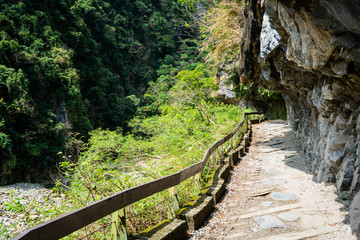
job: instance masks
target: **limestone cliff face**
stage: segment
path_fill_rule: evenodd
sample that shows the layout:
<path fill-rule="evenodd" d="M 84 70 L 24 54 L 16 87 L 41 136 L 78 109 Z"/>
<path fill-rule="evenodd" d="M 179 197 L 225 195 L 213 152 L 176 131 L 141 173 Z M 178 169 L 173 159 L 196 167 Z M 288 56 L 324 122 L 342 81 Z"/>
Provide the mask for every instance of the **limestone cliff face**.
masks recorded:
<path fill-rule="evenodd" d="M 318 181 L 334 182 L 340 191 L 348 191 L 353 195 L 359 192 L 360 186 L 360 1 L 330 0 L 311 0 L 307 1 L 295 0 L 250 0 L 246 6 L 246 22 L 240 62 L 240 74 L 242 82 L 256 81 L 261 85 L 274 90 L 282 94 L 286 102 L 289 122 L 295 131 L 305 151 L 313 173 Z"/>

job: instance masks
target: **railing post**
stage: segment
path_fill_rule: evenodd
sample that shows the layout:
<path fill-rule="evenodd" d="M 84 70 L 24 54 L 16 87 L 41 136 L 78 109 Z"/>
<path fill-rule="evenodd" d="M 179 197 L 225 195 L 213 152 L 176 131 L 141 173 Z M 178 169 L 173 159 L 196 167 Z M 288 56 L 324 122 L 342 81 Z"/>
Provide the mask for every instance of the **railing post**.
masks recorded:
<path fill-rule="evenodd" d="M 195 180 L 195 184 L 197 189 L 196 190 L 199 194 L 201 190 L 201 172 L 200 172 L 198 173 L 194 176 Z"/>
<path fill-rule="evenodd" d="M 245 114 L 246 128 L 245 132 L 246 131 L 248 130 L 248 115 Z"/>
<path fill-rule="evenodd" d="M 239 145 L 240 144 L 243 136 L 243 132 L 241 131 L 239 131 L 238 140 Z"/>
<path fill-rule="evenodd" d="M 217 159 L 216 164 L 219 163 L 221 164 L 221 161 L 223 157 L 222 152 L 222 145 L 221 145 L 217 148 L 216 152 L 218 155 L 218 161 Z"/>
<path fill-rule="evenodd" d="M 236 146 L 239 146 L 240 142 L 240 133 L 241 131 L 240 128 L 236 135 L 235 142 L 236 142 Z"/>
<path fill-rule="evenodd" d="M 227 140 L 228 146 L 227 152 L 228 150 L 229 152 L 232 148 L 232 144 L 230 140 L 228 142 Z"/>
<path fill-rule="evenodd" d="M 173 219 L 176 215 L 176 211 L 180 209 L 179 205 L 177 193 L 177 186 L 174 186 L 169 188 L 170 198 L 168 213 L 168 217 L 169 219 Z"/>
<path fill-rule="evenodd" d="M 113 223 L 111 227 L 111 231 L 112 239 L 115 240 L 127 240 L 126 221 L 125 208 L 123 208 L 113 213 L 112 214 L 112 219 Z"/>
<path fill-rule="evenodd" d="M 216 165 L 216 149 L 212 154 L 212 167 Z"/>

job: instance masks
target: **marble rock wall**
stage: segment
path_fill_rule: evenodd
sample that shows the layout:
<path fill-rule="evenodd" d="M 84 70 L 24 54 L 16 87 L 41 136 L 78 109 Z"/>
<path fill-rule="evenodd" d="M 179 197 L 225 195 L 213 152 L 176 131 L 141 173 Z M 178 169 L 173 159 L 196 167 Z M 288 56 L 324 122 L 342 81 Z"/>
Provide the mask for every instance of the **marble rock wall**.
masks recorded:
<path fill-rule="evenodd" d="M 242 54 L 239 62 L 240 70 L 240 81 L 245 84 L 254 81 L 265 87 L 276 91 L 282 94 L 286 103 L 289 123 L 293 128 L 305 152 L 315 180 L 334 183 L 340 192 L 347 191 L 354 199 L 352 205 L 351 222 L 354 232 L 358 231 L 360 219 L 354 216 L 355 208 L 360 208 L 360 200 L 355 203 L 355 199 L 360 199 L 360 26 L 360 1 L 330 0 L 311 0 L 307 1 L 295 0 L 249 0 L 245 8 L 245 27 L 243 41 L 241 47 Z"/>

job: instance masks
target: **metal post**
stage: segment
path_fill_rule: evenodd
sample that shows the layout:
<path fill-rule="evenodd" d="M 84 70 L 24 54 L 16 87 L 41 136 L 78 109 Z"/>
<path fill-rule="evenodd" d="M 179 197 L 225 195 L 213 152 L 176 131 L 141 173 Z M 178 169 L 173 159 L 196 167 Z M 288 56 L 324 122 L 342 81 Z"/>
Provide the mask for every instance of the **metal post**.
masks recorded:
<path fill-rule="evenodd" d="M 115 240 L 127 240 L 128 238 L 127 239 L 126 223 L 125 208 L 123 208 L 113 213 L 112 214 L 112 219 L 113 223 L 111 227 L 111 231 L 112 239 Z"/>

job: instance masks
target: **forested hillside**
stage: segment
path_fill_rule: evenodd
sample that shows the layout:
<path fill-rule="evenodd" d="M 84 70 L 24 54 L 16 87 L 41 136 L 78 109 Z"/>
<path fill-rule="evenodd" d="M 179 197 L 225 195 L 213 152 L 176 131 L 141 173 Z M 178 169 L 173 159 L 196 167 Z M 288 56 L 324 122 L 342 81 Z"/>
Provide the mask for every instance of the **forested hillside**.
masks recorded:
<path fill-rule="evenodd" d="M 150 103 L 154 100 L 149 93 L 146 99 L 142 98 L 149 84 L 153 86 L 156 79 L 162 76 L 163 87 L 168 88 L 173 83 L 165 76 L 177 74 L 177 66 L 190 62 L 186 53 L 196 46 L 195 41 L 188 38 L 190 29 L 186 27 L 188 19 L 187 11 L 175 1 L 125 0 L 108 2 L 100 0 L 86 1 L 60 0 L 62 1 L 0 1 L 0 178 L 7 176 L 7 182 L 13 181 L 9 176 L 19 169 L 27 168 L 26 176 L 21 171 L 19 177 L 32 179 L 28 169 L 35 168 L 40 172 L 56 161 L 59 157 L 57 153 L 64 150 L 73 137 L 87 136 L 88 131 L 100 127 L 113 129 L 119 127 L 128 129 L 127 122 L 135 115 L 151 115 L 157 112 L 157 108 Z M 145 100 L 149 107 L 141 108 Z"/>
<path fill-rule="evenodd" d="M 7 199 L 0 203 L 3 210 L 1 214 L 6 221 L 0 222 L 0 235 L 7 239 L 30 227 L 108 196 L 114 193 L 173 173 L 198 162 L 207 148 L 214 142 L 229 133 L 241 120 L 243 113 L 254 109 L 241 109 L 238 105 L 241 99 L 245 102 L 244 107 L 258 107 L 263 110 L 270 106 L 278 116 L 284 116 L 282 98 L 273 92 L 260 88 L 255 80 L 246 87 L 240 83 L 238 64 L 244 19 L 243 11 L 244 3 L 240 0 L 177 0 L 135 0 L 107 1 L 103 0 L 13 1 L 0 1 L 0 185 L 19 181 L 38 182 L 51 176 L 55 186 L 47 198 L 33 200 L 10 191 Z M 167 205 L 162 203 L 151 208 L 155 202 L 166 203 L 169 196 L 166 190 L 136 203 L 127 209 L 129 234 L 134 235 L 167 218 Z M 189 179 L 181 184 L 188 187 L 179 194 L 179 204 L 183 205 L 197 194 L 197 188 Z M 75 233 L 72 237 L 78 237 L 101 226 L 109 226 L 109 218 L 105 218 L 90 227 Z M 231 86 L 233 99 L 225 104 L 218 91 L 224 85 Z M 206 166 L 200 182 L 204 184 L 211 167 Z"/>

